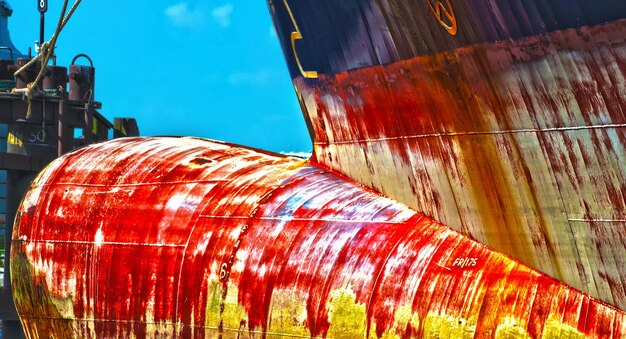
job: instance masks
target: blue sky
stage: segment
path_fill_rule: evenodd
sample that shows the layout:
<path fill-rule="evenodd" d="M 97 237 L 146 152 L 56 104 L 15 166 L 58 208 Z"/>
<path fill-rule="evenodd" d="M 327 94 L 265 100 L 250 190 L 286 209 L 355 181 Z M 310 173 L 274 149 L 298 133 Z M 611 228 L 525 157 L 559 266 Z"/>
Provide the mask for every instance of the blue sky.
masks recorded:
<path fill-rule="evenodd" d="M 173 1 L 160 0 L 148 1 L 137 0 L 117 1 L 83 0 L 74 16 L 62 33 L 57 44 L 58 65 L 68 66 L 75 54 L 86 53 L 93 59 L 96 69 L 96 99 L 104 104 L 101 113 L 110 119 L 116 116 L 131 116 L 137 118 L 142 135 L 178 135 L 197 136 L 232 142 L 275 151 L 311 151 L 311 144 L 265 0 L 195 0 Z M 14 12 L 8 23 L 13 42 L 24 54 L 39 36 L 39 17 L 36 0 L 9 0 Z M 46 40 L 52 33 L 57 22 L 62 0 L 49 0 L 49 9 L 46 15 Z"/>

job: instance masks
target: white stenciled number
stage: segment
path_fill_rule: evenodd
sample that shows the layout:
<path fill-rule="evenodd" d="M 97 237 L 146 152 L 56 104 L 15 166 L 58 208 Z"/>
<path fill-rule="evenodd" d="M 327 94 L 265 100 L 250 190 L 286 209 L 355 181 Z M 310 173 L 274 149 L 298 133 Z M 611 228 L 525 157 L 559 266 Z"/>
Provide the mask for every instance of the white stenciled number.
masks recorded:
<path fill-rule="evenodd" d="M 444 5 L 443 0 L 436 0 L 433 6 L 433 0 L 427 0 L 431 11 L 434 15 L 436 19 L 447 31 L 451 35 L 456 35 L 457 31 L 457 22 L 455 13 L 453 8 L 449 0 L 445 0 L 447 5 Z"/>
<path fill-rule="evenodd" d="M 292 48 L 295 58 L 297 64 L 302 75 L 307 78 L 318 78 L 318 73 L 315 71 L 305 71 L 302 66 L 297 53 L 295 45 L 295 41 L 298 40 L 303 39 L 293 15 L 287 2 L 287 0 L 283 0 L 284 4 L 293 23 L 295 31 L 291 33 L 291 40 Z"/>
<path fill-rule="evenodd" d="M 39 5 L 39 6 L 43 8 L 44 6 L 45 8 L 45 0 L 40 0 Z"/>
<path fill-rule="evenodd" d="M 452 265 L 454 267 L 458 267 L 462 268 L 469 267 L 474 267 L 476 266 L 478 262 L 478 258 L 472 257 L 457 257 L 454 261 Z"/>
<path fill-rule="evenodd" d="M 43 143 L 45 140 L 46 134 L 44 130 L 40 130 L 39 132 L 35 132 L 31 133 L 29 140 L 29 142 L 33 143 L 37 142 L 39 143 Z"/>

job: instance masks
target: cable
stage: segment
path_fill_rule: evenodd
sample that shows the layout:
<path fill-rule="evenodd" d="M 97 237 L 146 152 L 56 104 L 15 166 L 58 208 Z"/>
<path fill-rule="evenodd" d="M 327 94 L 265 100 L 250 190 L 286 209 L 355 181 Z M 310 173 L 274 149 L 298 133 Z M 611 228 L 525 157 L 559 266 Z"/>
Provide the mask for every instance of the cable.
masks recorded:
<path fill-rule="evenodd" d="M 31 114 L 31 101 L 33 93 L 42 77 L 49 61 L 53 53 L 59 35 L 75 11 L 82 0 L 76 0 L 66 15 L 66 11 L 69 0 L 64 0 L 64 2 L 59 19 L 55 32 L 49 41 L 41 44 L 40 53 L 26 64 L 16 71 L 14 75 L 16 76 L 35 63 L 39 60 L 42 59 L 40 70 L 35 80 L 27 85 L 25 89 L 15 90 L 13 92 L 25 92 L 28 102 L 28 108 L 26 116 L 27 120 Z"/>

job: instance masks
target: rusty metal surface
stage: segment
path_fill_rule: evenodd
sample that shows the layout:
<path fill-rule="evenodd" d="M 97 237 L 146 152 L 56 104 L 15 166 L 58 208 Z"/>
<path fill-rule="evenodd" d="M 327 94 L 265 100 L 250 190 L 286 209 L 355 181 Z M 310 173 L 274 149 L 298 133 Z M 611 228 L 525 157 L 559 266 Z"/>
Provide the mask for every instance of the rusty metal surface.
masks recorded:
<path fill-rule="evenodd" d="M 586 337 L 618 338 L 626 335 L 626 314 L 492 250 L 427 217 L 337 175 L 296 158 L 282 157 L 230 145 L 190 138 L 149 138 L 119 140 L 87 147 L 55 160 L 34 182 L 20 207 L 13 238 L 12 261 L 14 297 L 27 336 L 86 337 L 217 337 L 336 337 L 531 337 L 535 338 Z"/>
<path fill-rule="evenodd" d="M 626 51 L 626 2 L 553 1 L 550 6 L 563 6 L 572 10 L 552 14 L 569 18 L 549 20 L 551 11 L 536 10 L 540 2 L 428 1 L 415 2 L 418 9 L 434 3 L 455 10 L 459 34 L 450 35 L 434 20 L 431 11 L 413 9 L 403 0 L 361 1 L 328 5 L 338 7 L 324 18 L 308 1 L 270 2 L 297 93 L 314 139 L 313 163 L 340 173 L 353 180 L 425 214 L 535 268 L 624 310 L 626 305 Z M 318 20 L 334 24 L 335 36 L 321 35 Z M 326 38 L 341 41 L 313 50 L 311 45 Z M 320 71 L 315 79 L 299 73 L 296 62 L 308 71 Z M 295 44 L 288 38 L 295 28 L 303 38 Z M 612 8 L 613 17 L 598 15 L 592 13 Z M 599 20 L 591 26 L 584 24 L 591 16 Z M 544 18 L 547 25 L 531 24 L 536 19 Z M 351 16 L 338 15 L 349 9 Z M 526 10 L 511 10 L 515 5 Z"/>

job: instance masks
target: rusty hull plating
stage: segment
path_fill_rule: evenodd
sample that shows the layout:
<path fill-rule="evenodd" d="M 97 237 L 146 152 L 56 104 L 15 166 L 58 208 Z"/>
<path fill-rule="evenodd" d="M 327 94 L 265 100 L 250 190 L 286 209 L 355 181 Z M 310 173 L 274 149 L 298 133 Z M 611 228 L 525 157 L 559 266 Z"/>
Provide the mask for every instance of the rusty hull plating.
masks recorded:
<path fill-rule="evenodd" d="M 37 177 L 24 199 L 13 236 L 12 263 L 14 297 L 28 337 L 217 337 L 245 337 L 314 336 L 340 338 L 371 337 L 544 337 L 621 337 L 626 335 L 625 313 L 521 264 L 429 218 L 338 175 L 300 160 L 210 141 L 188 138 L 121 139 L 86 147 L 58 159 Z"/>
<path fill-rule="evenodd" d="M 315 152 L 311 163 L 334 171 L 422 213 L 536 269 L 619 308 L 626 309 L 626 89 L 626 0 L 490 1 L 423 0 L 289 1 L 268 0 L 292 75 L 293 82 L 313 138 Z M 302 37 L 293 47 L 289 37 L 295 28 Z M 300 73 L 298 66 L 318 73 L 315 79 Z"/>

